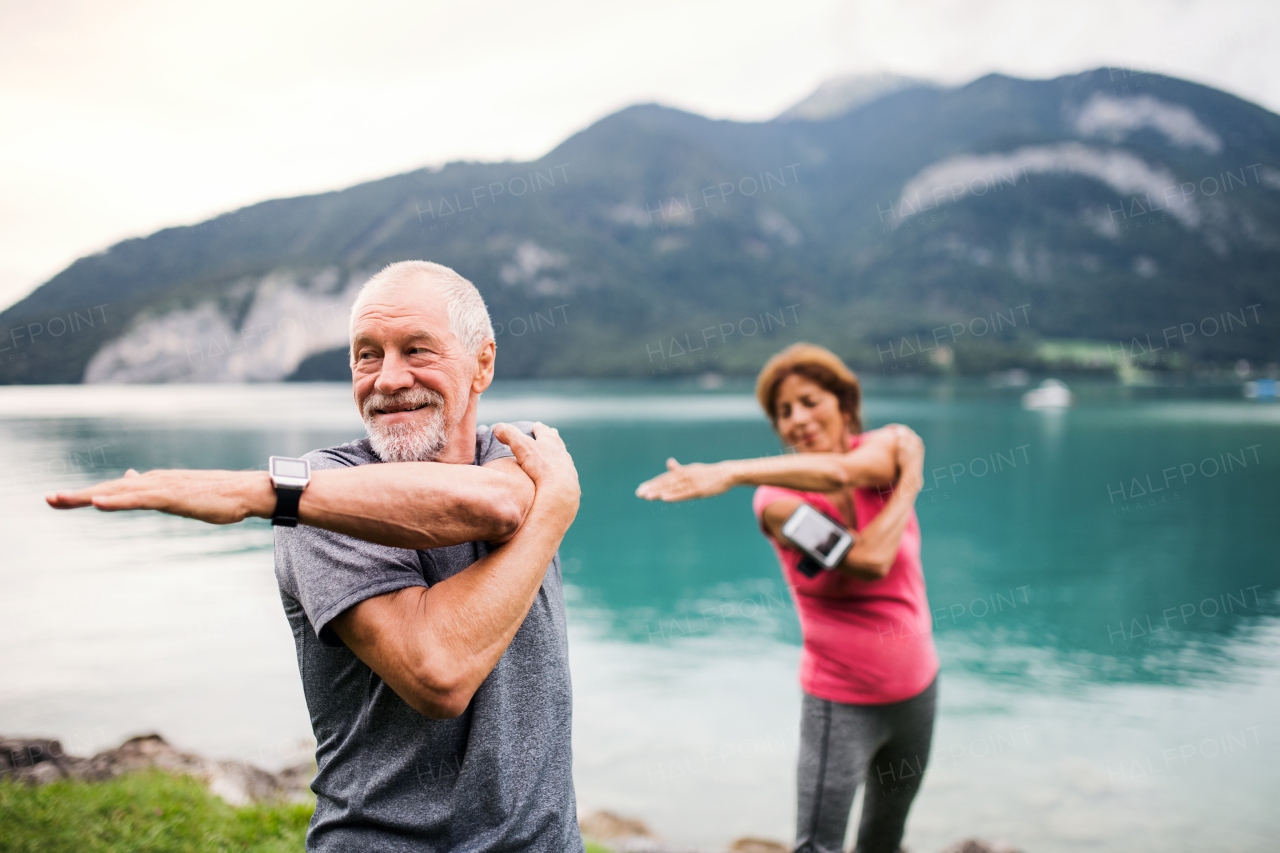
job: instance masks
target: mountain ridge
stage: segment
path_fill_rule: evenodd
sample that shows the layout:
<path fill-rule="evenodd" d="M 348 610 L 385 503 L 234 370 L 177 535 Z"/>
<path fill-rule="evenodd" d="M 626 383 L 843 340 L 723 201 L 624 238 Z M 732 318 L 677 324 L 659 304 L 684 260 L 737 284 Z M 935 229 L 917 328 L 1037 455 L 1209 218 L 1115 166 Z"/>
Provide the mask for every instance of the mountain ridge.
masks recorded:
<path fill-rule="evenodd" d="M 978 371 L 1034 363 L 1039 342 L 1064 338 L 1120 341 L 1259 303 L 1261 319 L 1227 336 L 1186 336 L 1160 368 L 1280 360 L 1267 307 L 1274 303 L 1280 230 L 1280 117 L 1227 93 L 1178 79 L 1104 69 L 1039 82 L 993 74 L 956 88 L 906 85 L 830 118 L 746 123 L 711 119 L 657 104 L 633 104 L 573 134 L 536 161 L 490 163 L 456 161 L 321 193 L 255 203 L 195 225 L 168 228 L 78 260 L 1 315 L 0 382 L 198 381 L 340 377 L 342 337 L 319 320 L 307 331 L 308 306 L 339 312 L 356 279 L 393 260 L 422 256 L 454 266 L 478 284 L 502 328 L 503 376 L 650 375 L 708 371 L 750 373 L 774 348 L 802 336 L 829 344 L 864 370 Z M 885 359 L 884 341 L 1028 304 L 1028 322 L 989 338 L 948 341 L 951 361 Z M 698 356 L 652 356 L 657 341 L 781 309 L 796 305 L 797 323 L 705 347 Z M 45 323 L 91 305 L 103 305 L 104 323 L 55 336 Z M 559 311 L 560 324 L 517 335 L 508 320 Z M 203 357 L 217 336 L 239 339 L 244 356 Z"/>

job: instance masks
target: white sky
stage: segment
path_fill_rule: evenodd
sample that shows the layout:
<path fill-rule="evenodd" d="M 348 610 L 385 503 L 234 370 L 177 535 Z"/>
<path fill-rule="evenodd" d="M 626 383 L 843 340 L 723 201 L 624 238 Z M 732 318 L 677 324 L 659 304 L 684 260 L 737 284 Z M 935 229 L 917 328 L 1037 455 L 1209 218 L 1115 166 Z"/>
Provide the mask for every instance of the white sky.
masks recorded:
<path fill-rule="evenodd" d="M 9 305 L 78 257 L 117 241 L 269 198 L 325 190 L 449 160 L 527 159 L 538 156 L 572 133 L 627 104 L 656 101 L 714 117 L 754 120 L 772 117 L 832 75 L 889 71 L 959 84 L 991 71 L 1043 78 L 1105 65 L 1139 67 L 1207 83 L 1280 111 L 1280 3 L 1221 0 L 799 0 L 765 4 L 746 0 L 652 0 L 642 3 L 475 1 L 467 3 L 232 0 L 204 3 L 169 0 L 0 0 L 0 308 Z"/>

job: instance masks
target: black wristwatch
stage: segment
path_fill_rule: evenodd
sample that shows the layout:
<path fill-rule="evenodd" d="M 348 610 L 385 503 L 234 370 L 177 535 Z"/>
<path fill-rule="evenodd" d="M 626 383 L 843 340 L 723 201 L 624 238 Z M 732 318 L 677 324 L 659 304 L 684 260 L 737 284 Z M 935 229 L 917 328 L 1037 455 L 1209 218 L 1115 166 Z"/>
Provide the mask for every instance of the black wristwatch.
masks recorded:
<path fill-rule="evenodd" d="M 269 460 L 269 473 L 277 495 L 277 504 L 271 517 L 273 526 L 297 527 L 299 504 L 302 493 L 310 482 L 310 466 L 306 459 L 271 456 Z"/>

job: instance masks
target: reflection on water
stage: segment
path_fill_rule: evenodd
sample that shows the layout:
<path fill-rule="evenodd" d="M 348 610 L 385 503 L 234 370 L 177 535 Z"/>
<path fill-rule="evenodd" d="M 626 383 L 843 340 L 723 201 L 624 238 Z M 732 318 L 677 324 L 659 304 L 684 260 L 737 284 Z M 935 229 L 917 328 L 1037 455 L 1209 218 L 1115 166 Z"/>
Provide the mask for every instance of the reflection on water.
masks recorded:
<path fill-rule="evenodd" d="M 1280 408 L 1177 390 L 1127 400 L 1116 389 L 1080 387 L 1081 406 L 1055 414 L 1023 411 L 1014 393 L 970 386 L 871 387 L 867 423 L 905 422 L 927 442 L 926 489 L 919 498 L 924 563 L 943 669 L 940 719 L 927 784 L 912 817 L 907 844 L 933 851 L 965 834 L 1007 837 L 1033 850 L 1264 850 L 1277 828 L 1268 800 L 1280 784 L 1275 710 L 1280 691 L 1276 437 Z M 225 529 L 149 515 L 56 514 L 41 505 L 44 491 L 117 475 L 126 467 L 261 468 L 269 454 L 292 455 L 354 438 L 363 431 L 346 388 L 335 386 L 0 388 L 0 437 L 6 449 L 0 496 L 5 518 L 0 733 L 59 735 L 87 751 L 143 730 L 159 730 L 183 746 L 278 766 L 300 759 L 310 735 L 288 633 L 271 574 L 270 527 L 262 521 Z M 747 489 L 686 505 L 652 505 L 633 498 L 634 485 L 661 470 L 664 459 L 711 460 L 779 452 L 777 443 L 742 388 L 714 395 L 640 383 L 508 383 L 482 400 L 482 420 L 540 419 L 560 426 L 579 466 L 584 493 L 581 512 L 562 549 L 570 609 L 578 789 L 583 805 L 636 814 L 676 841 L 711 845 L 745 834 L 790 838 L 799 697 L 794 675 L 800 640 L 795 614 L 770 550 L 754 526 Z"/>

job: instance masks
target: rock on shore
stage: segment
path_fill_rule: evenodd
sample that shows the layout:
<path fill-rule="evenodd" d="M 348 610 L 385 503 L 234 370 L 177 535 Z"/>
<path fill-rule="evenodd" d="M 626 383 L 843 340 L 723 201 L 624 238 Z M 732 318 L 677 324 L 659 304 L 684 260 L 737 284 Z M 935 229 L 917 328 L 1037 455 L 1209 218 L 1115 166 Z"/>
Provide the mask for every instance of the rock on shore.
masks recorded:
<path fill-rule="evenodd" d="M 244 762 L 211 760 L 198 755 L 178 751 L 156 733 L 127 739 L 122 745 L 87 758 L 70 755 L 64 751 L 59 740 L 0 737 L 0 779 L 15 779 L 35 786 L 65 779 L 103 781 L 130 772 L 153 768 L 197 778 L 205 783 L 211 792 L 232 805 L 241 806 L 267 801 L 305 801 L 309 794 L 308 786 L 315 767 L 310 763 L 288 768 L 278 773 L 271 773 Z"/>
<path fill-rule="evenodd" d="M 792 847 L 779 841 L 747 837 L 737 839 L 726 847 L 713 850 L 696 850 L 668 845 L 641 821 L 623 817 L 607 811 L 595 811 L 581 817 L 579 823 L 583 836 L 617 853 L 791 853 Z M 940 853 L 1022 853 L 1019 849 L 1002 842 L 992 842 L 975 839 L 966 839 L 946 848 Z"/>

